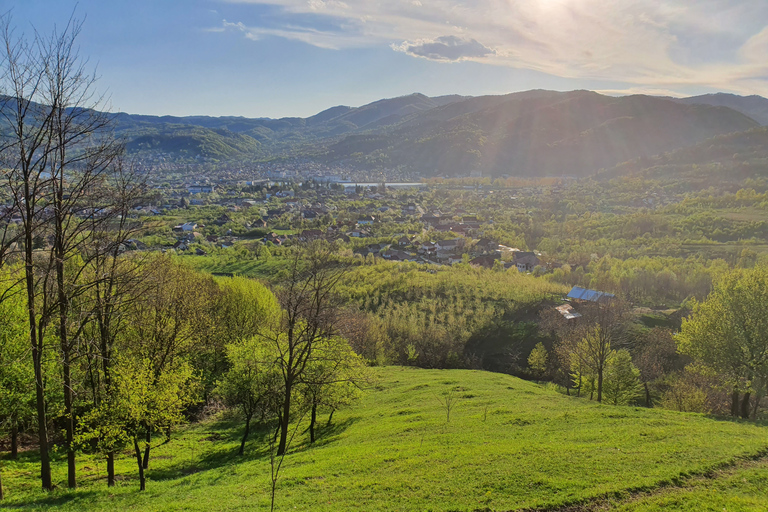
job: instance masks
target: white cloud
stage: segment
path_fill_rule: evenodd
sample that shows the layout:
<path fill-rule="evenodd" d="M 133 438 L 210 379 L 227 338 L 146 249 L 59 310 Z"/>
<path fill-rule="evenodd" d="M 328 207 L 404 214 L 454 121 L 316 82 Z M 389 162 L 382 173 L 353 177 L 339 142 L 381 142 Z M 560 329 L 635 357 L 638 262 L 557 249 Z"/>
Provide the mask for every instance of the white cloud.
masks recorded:
<path fill-rule="evenodd" d="M 485 46 L 473 39 L 467 39 L 454 36 L 442 36 L 431 40 L 420 40 L 412 42 L 405 42 L 400 45 L 392 45 L 393 49 L 406 53 L 413 56 L 426 58 L 431 60 L 446 61 L 454 61 L 472 59 L 478 59 L 495 54 L 495 51 Z"/>
<path fill-rule="evenodd" d="M 707 86 L 746 93 L 768 94 L 768 3 L 751 0 L 539 0 L 353 0 L 224 0 L 241 4 L 266 4 L 280 7 L 286 23 L 278 27 L 227 27 L 242 31 L 253 40 L 268 35 L 303 41 L 314 46 L 338 49 L 354 47 L 387 46 L 414 56 L 442 60 L 476 60 L 495 65 L 531 69 L 562 77 L 607 80 L 632 84 L 637 87 L 668 89 L 685 86 Z M 299 14 L 305 24 L 313 15 L 323 29 L 301 26 L 289 20 Z M 327 29 L 329 23 L 338 28 Z"/>
<path fill-rule="evenodd" d="M 334 0 L 308 0 L 307 4 L 308 4 L 310 10 L 315 11 L 321 11 L 330 8 L 338 8 L 347 9 L 349 6 L 345 2 Z"/>

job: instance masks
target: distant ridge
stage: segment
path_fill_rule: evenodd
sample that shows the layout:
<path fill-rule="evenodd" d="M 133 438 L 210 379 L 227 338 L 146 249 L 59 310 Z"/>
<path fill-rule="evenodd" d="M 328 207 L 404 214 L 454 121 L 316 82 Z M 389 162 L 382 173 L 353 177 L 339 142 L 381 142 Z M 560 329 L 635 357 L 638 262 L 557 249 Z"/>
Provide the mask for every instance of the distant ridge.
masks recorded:
<path fill-rule="evenodd" d="M 742 113 L 750 117 L 762 125 L 768 125 L 768 99 L 758 95 L 742 96 L 725 93 L 715 93 L 673 100 L 686 104 L 703 104 L 727 107 Z"/>
<path fill-rule="evenodd" d="M 191 116 L 186 117 L 116 114 L 116 132 L 125 138 L 129 152 L 168 157 L 162 161 L 193 158 L 207 160 L 265 161 L 274 158 L 295 158 L 361 169 L 402 169 L 424 176 L 455 176 L 479 171 L 484 176 L 584 176 L 641 157 L 648 157 L 698 143 L 715 136 L 748 130 L 768 121 L 768 99 L 719 94 L 677 99 L 639 95 L 614 97 L 583 90 L 566 92 L 532 90 L 503 95 L 471 97 L 452 95 L 432 97 L 417 93 L 375 101 L 359 107 L 335 106 L 307 118 L 289 117 L 278 119 L 263 118 Z"/>

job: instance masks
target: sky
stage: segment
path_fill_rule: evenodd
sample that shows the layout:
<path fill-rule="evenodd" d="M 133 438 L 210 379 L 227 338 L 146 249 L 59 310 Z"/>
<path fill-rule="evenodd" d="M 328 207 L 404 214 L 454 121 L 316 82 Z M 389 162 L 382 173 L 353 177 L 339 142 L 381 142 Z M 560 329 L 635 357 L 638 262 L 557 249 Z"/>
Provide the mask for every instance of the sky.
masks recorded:
<path fill-rule="evenodd" d="M 0 0 L 0 11 L 10 13 L 18 34 L 49 33 L 55 25 L 61 28 L 73 14 L 84 21 L 78 38 L 80 53 L 99 76 L 98 88 L 109 96 L 112 110 L 139 114 L 267 117 L 308 116 L 338 104 L 357 106 L 379 99 L 420 92 L 429 96 L 502 94 L 531 89 L 571 90 L 588 89 L 611 94 L 648 94 L 686 96 L 720 91 L 768 96 L 768 0 L 110 0 Z"/>

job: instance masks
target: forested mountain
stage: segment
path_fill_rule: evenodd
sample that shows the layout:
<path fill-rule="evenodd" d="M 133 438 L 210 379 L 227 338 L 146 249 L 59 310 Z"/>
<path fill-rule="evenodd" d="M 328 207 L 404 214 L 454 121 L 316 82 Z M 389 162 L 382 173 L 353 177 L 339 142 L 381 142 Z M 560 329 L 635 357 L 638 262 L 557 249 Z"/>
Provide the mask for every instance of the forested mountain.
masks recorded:
<path fill-rule="evenodd" d="M 723 93 L 715 93 L 679 99 L 674 100 L 686 104 L 705 104 L 715 106 L 722 106 L 730 108 L 746 115 L 763 125 L 768 125 L 768 99 L 757 95 L 745 96 Z"/>
<path fill-rule="evenodd" d="M 600 174 L 604 178 L 612 178 L 617 176 L 638 175 L 651 179 L 659 179 L 684 183 L 691 189 L 713 187 L 724 190 L 730 187 L 741 188 L 744 180 L 758 178 L 765 179 L 768 175 L 765 164 L 768 160 L 768 127 L 761 126 L 746 131 L 720 135 L 696 144 L 650 158 L 637 159 L 617 166 Z"/>
<path fill-rule="evenodd" d="M 535 90 L 499 96 L 465 97 L 457 96 L 429 97 L 419 94 L 381 100 L 356 108 L 344 106 L 333 107 L 308 118 L 254 119 L 235 117 L 164 117 L 116 114 L 116 131 L 126 139 L 129 151 L 161 153 L 176 157 L 199 157 L 218 160 L 261 161 L 276 157 L 302 157 L 329 164 L 344 164 L 360 168 L 402 168 L 424 176 L 445 175 L 465 175 L 475 170 L 491 176 L 583 176 L 641 157 L 649 157 L 701 142 L 715 136 L 757 128 L 763 106 L 768 103 L 764 98 L 715 95 L 678 100 L 647 96 L 611 97 L 588 91 L 559 92 Z"/>
<path fill-rule="evenodd" d="M 235 133 L 224 128 L 211 129 L 193 125 L 173 124 L 161 125 L 157 128 L 148 128 L 132 131 L 127 139 L 126 150 L 130 152 L 154 151 L 173 154 L 178 157 L 203 157 L 221 160 L 235 159 L 239 160 L 257 158 L 264 155 L 261 145 L 256 139 L 243 134 Z"/>
<path fill-rule="evenodd" d="M 517 176 L 586 175 L 634 158 L 653 155 L 699 142 L 715 135 L 746 130 L 758 125 L 755 121 L 728 108 L 702 105 L 684 105 L 660 98 L 646 96 L 610 97 L 587 91 L 555 93 L 541 91 L 509 96 L 474 98 L 434 109 L 405 120 L 390 130 L 348 136 L 330 147 L 326 158 L 330 161 L 351 160 L 358 164 L 378 164 L 386 166 L 409 166 L 425 174 L 465 174 L 474 169 L 490 175 L 508 174 Z"/>

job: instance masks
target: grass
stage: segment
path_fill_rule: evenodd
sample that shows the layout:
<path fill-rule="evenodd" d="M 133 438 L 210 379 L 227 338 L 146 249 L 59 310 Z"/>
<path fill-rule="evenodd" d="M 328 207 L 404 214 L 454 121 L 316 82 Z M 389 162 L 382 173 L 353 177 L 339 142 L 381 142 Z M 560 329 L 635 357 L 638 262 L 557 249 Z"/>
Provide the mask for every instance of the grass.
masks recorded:
<path fill-rule="evenodd" d="M 623 512 L 648 512 L 662 510 L 673 512 L 730 512 L 749 511 L 760 512 L 768 510 L 768 460 L 753 461 L 733 468 L 717 471 L 709 475 L 687 481 L 684 485 L 667 488 L 655 493 L 641 495 L 622 503 L 616 503 L 608 509 Z"/>
<path fill-rule="evenodd" d="M 425 370 L 393 367 L 374 369 L 378 384 L 355 407 L 335 414 L 330 428 L 323 423 L 317 443 L 310 445 L 302 428 L 285 462 L 278 486 L 277 510 L 322 511 L 356 510 L 409 511 L 508 510 L 530 507 L 555 507 L 671 483 L 689 475 L 710 472 L 740 457 L 756 454 L 766 447 L 765 427 L 748 422 L 732 421 L 656 409 L 609 406 L 565 396 L 535 384 L 501 374 L 460 370 Z M 80 489 L 73 491 L 64 490 L 66 462 L 57 454 L 53 473 L 59 489 L 47 495 L 39 490 L 35 455 L 27 451 L 18 462 L 2 461 L 3 482 L 8 496 L 3 506 L 29 509 L 54 507 L 58 510 L 240 510 L 269 509 L 269 460 L 265 429 L 257 432 L 247 446 L 245 457 L 235 456 L 242 428 L 239 422 L 220 420 L 191 425 L 176 433 L 171 442 L 153 449 L 146 492 L 139 493 L 135 464 L 126 451 L 117 462 L 119 484 L 113 489 L 106 488 L 104 461 L 84 456 L 79 457 Z M 751 483 L 721 484 L 737 493 L 749 494 L 753 486 L 764 485 L 766 477 L 756 468 Z M 449 390 L 458 397 L 447 424 L 445 409 L 439 399 Z M 713 488 L 689 489 L 690 495 L 705 501 Z M 652 502 L 645 508 L 627 508 L 621 510 L 654 510 Z M 669 487 L 666 498 L 675 499 L 675 491 Z M 644 507 L 639 499 L 626 506 Z"/>
<path fill-rule="evenodd" d="M 267 279 L 274 278 L 282 272 L 286 272 L 287 264 L 285 259 L 277 257 L 272 257 L 268 259 L 242 259 L 234 257 L 230 259 L 215 257 L 185 256 L 185 260 L 201 270 L 212 273 L 230 273 L 241 276 L 253 278 L 262 278 Z"/>

